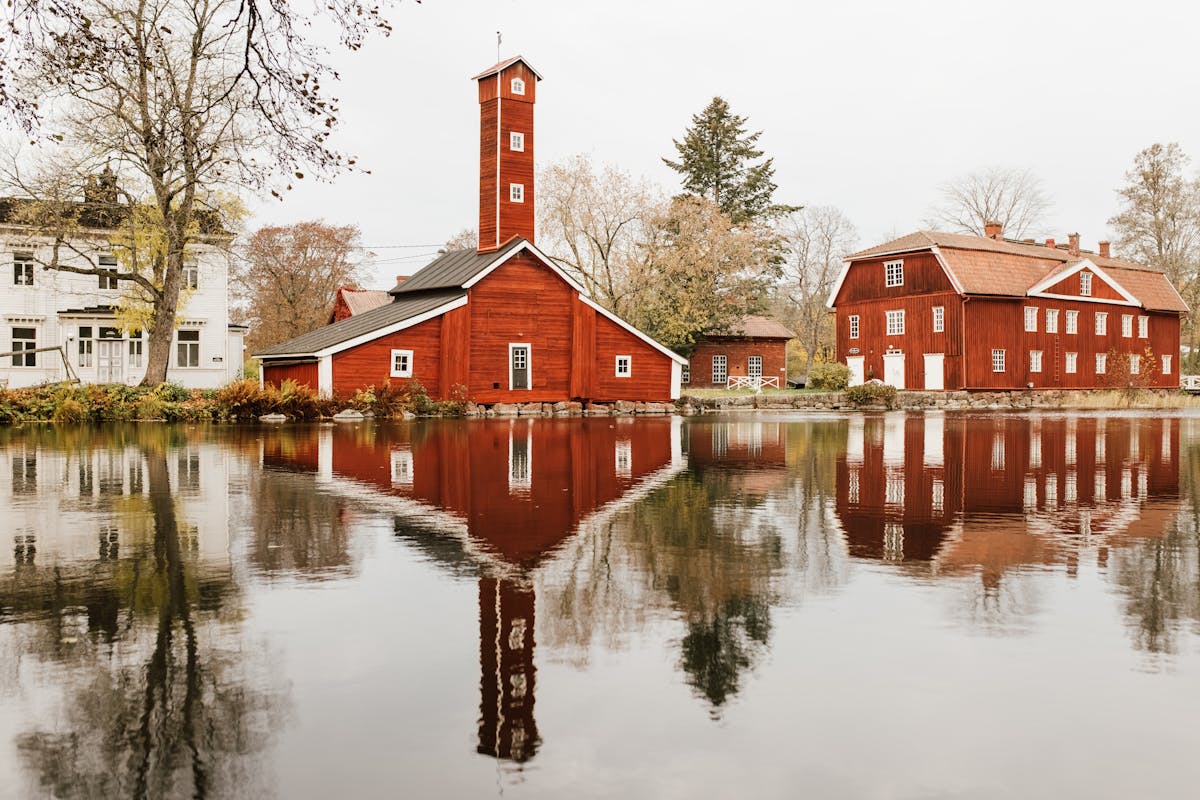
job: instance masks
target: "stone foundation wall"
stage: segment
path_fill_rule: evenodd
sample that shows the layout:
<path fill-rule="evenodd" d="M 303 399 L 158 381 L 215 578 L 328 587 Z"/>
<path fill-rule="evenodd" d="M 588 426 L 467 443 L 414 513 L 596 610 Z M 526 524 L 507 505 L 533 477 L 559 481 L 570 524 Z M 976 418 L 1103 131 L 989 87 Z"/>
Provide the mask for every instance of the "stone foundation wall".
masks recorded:
<path fill-rule="evenodd" d="M 967 392 L 963 391 L 941 392 L 904 391 L 897 393 L 892 408 L 899 409 L 1009 409 L 1095 407 L 1088 399 L 1094 399 L 1096 392 L 1072 390 L 1032 390 L 1028 391 L 988 392 Z M 883 409 L 883 406 L 858 407 L 848 401 L 844 392 L 819 393 L 736 395 L 715 398 L 684 396 L 679 402 L 680 412 L 684 414 L 706 413 L 710 411 L 747 409 L 868 410 Z M 1179 395 L 1178 390 L 1141 390 L 1139 395 L 1151 398 Z M 1136 400 L 1127 404 L 1122 404 L 1122 408 L 1138 408 Z M 1159 407 L 1148 403 L 1146 407 Z"/>
<path fill-rule="evenodd" d="M 512 404 L 500 403 L 489 405 L 467 403 L 464 416 L 473 417 L 562 416 L 619 416 L 652 414 L 656 415 L 669 414 L 677 411 L 674 403 L 650 403 L 626 401 L 617 401 L 613 403 L 591 403 L 569 402 Z"/>

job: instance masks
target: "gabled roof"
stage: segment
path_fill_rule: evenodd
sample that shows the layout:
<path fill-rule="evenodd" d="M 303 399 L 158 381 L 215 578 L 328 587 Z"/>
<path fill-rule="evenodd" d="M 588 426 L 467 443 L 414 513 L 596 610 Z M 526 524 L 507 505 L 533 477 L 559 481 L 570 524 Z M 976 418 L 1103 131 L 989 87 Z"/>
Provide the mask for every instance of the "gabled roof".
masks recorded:
<path fill-rule="evenodd" d="M 847 256 L 845 267 L 828 301 L 831 308 L 852 262 L 929 250 L 936 255 L 951 282 L 961 294 L 1025 297 L 1039 284 L 1061 272 L 1066 274 L 1084 258 L 1130 293 L 1147 310 L 1187 313 L 1188 308 L 1164 274 L 1140 264 L 1083 251 L 1078 256 L 1065 249 L 1047 247 L 1042 244 L 993 239 L 976 235 L 931 231 L 918 231 Z"/>
<path fill-rule="evenodd" d="M 494 252 L 480 253 L 474 248 L 450 251 L 441 255 L 412 276 L 389 290 L 392 295 L 399 295 L 435 289 L 460 288 L 493 265 L 493 263 L 511 254 L 527 241 L 515 236 Z"/>
<path fill-rule="evenodd" d="M 537 71 L 522 55 L 517 55 L 501 61 L 476 75 L 472 77 L 472 80 L 478 80 L 485 77 L 488 77 L 502 71 L 508 67 L 519 62 L 524 64 L 534 75 L 538 80 L 542 80 L 542 76 Z"/>
<path fill-rule="evenodd" d="M 385 329 L 440 310 L 458 301 L 465 302 L 466 292 L 460 288 L 421 293 L 410 297 L 399 297 L 386 305 L 349 317 L 339 322 L 322 327 L 253 354 L 257 357 L 311 355 L 344 345 L 360 337 L 383 335 Z"/>
<path fill-rule="evenodd" d="M 729 333 L 711 333 L 705 334 L 706 338 L 760 338 L 791 339 L 796 337 L 795 333 L 776 320 L 768 317 L 756 315 L 749 315 L 733 326 Z"/>
<path fill-rule="evenodd" d="M 343 287 L 338 289 L 338 293 L 346 305 L 351 315 L 356 315 L 391 302 L 392 298 L 388 291 L 380 290 L 366 290 L 352 289 Z"/>

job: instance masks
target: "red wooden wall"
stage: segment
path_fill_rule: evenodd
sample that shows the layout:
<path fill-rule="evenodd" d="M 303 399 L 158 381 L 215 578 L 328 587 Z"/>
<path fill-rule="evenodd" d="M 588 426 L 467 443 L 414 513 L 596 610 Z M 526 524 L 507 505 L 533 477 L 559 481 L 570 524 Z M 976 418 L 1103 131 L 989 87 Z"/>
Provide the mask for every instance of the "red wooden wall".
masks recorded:
<path fill-rule="evenodd" d="M 1080 278 L 1082 271 L 1070 276 L 1046 289 L 1046 293 L 1073 296 L 1079 296 L 1081 283 Z M 1092 292 L 1090 296 L 1101 299 L 1121 300 L 1125 299 L 1111 286 L 1107 283 L 1098 274 L 1092 273 Z"/>
<path fill-rule="evenodd" d="M 316 388 L 318 384 L 318 365 L 314 360 L 312 363 L 296 364 L 281 366 L 267 364 L 263 365 L 263 384 L 278 386 L 285 380 L 292 380 L 301 385 L 306 385 Z"/>
<path fill-rule="evenodd" d="M 1114 353 L 1126 358 L 1130 353 L 1144 354 L 1148 346 L 1154 355 L 1172 354 L 1171 373 L 1163 376 L 1160 363 L 1153 365 L 1153 373 L 1146 376 L 1152 386 L 1167 388 L 1179 386 L 1179 318 L 1176 314 L 1148 313 L 1139 308 L 1082 301 L 1063 301 L 1038 298 L 1015 298 L 1011 300 L 972 298 L 966 303 L 966 329 L 972 333 L 968 337 L 968 367 L 965 388 L 1000 389 L 1024 388 L 1031 381 L 1035 388 L 1100 388 L 1113 385 L 1115 370 Z M 1024 331 L 1024 309 L 1027 305 L 1037 308 L 1038 332 Z M 1006 352 L 1006 371 L 1001 373 L 992 372 L 991 352 L 1003 348 Z M 1058 308 L 1058 334 L 1045 333 L 1045 311 Z M 1043 354 L 1043 372 L 1031 373 L 1029 352 L 1040 349 Z M 1065 334 L 1067 310 L 1078 311 L 1078 334 Z M 1101 376 L 1095 373 L 1095 353 L 1109 353 L 1107 372 Z M 1107 312 L 1107 334 L 1095 334 L 1095 316 L 1096 312 Z M 1067 352 L 1077 352 L 1077 371 L 1074 375 L 1064 372 Z M 1133 337 L 1123 337 L 1121 316 L 1133 314 Z M 1148 338 L 1138 338 L 1137 316 L 1149 316 Z"/>
<path fill-rule="evenodd" d="M 905 386 L 909 389 L 922 389 L 925 385 L 924 353 L 944 353 L 944 384 L 947 389 L 960 388 L 962 384 L 964 322 L 962 301 L 955 292 L 939 292 L 931 294 L 850 302 L 837 307 L 836 322 L 836 345 L 839 361 L 845 363 L 847 356 L 864 356 L 864 374 L 866 379 L 877 378 L 882 380 L 884 373 L 883 355 L 891 349 L 905 353 Z M 905 310 L 905 333 L 901 335 L 887 335 L 886 314 L 889 310 Z M 936 305 L 944 308 L 944 332 L 933 332 L 933 309 Z M 859 315 L 859 337 L 851 340 L 849 319 L 853 315 Z"/>
<path fill-rule="evenodd" d="M 762 356 L 762 377 L 777 377 L 779 388 L 786 388 L 787 373 L 786 368 L 786 339 L 755 339 L 721 338 L 700 340 L 689 357 L 690 379 L 688 386 L 695 388 L 708 388 L 716 386 L 712 381 L 712 356 L 726 355 L 727 377 L 748 376 L 748 356 Z"/>
<path fill-rule="evenodd" d="M 840 288 L 835 304 L 838 309 L 844 304 L 865 300 L 880 299 L 897 300 L 908 296 L 941 292 L 954 291 L 953 286 L 932 252 L 919 252 L 899 256 L 868 259 L 854 262 Z M 885 286 L 885 272 L 884 263 L 897 260 L 904 261 L 904 282 L 902 286 L 890 287 Z"/>
<path fill-rule="evenodd" d="M 443 317 L 436 317 L 411 327 L 379 338 L 336 354 L 333 358 L 333 391 L 335 395 L 348 395 L 368 385 L 381 386 L 389 381 L 394 385 L 409 383 L 409 379 L 391 377 L 391 349 L 413 350 L 412 380 L 420 382 L 432 396 L 440 390 L 442 356 L 440 352 Z"/>
<path fill-rule="evenodd" d="M 537 80 L 530 70 L 519 63 L 502 70 L 499 77 L 500 94 L 497 98 L 497 77 L 493 76 L 479 80 L 480 123 L 480 248 L 494 248 L 516 235 L 532 241 L 534 237 L 534 106 Z M 512 182 L 524 185 L 524 201 L 516 204 L 510 200 L 509 186 Z M 524 133 L 524 151 L 514 151 L 510 149 L 510 132 Z M 525 95 L 514 95 L 511 91 L 511 79 L 520 76 L 525 82 Z M 500 165 L 499 189 L 497 193 L 497 157 Z M 499 204 L 499 228 L 497 232 L 497 200 Z"/>

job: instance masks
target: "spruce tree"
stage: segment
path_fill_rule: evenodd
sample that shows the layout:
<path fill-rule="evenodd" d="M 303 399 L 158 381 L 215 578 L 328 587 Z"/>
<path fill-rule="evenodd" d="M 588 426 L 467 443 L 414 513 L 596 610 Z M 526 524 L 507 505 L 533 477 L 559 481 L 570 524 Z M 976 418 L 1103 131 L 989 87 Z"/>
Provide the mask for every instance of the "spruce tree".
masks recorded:
<path fill-rule="evenodd" d="M 672 140 L 680 160 L 663 159 L 665 164 L 681 174 L 685 193 L 712 200 L 735 224 L 766 218 L 797 209 L 776 205 L 771 201 L 776 185 L 773 180 L 773 158 L 762 159 L 764 154 L 756 145 L 762 132 L 747 133 L 745 117 L 733 114 L 727 101 L 715 96 L 705 109 L 692 117 L 692 126 L 686 131 L 682 141 Z"/>

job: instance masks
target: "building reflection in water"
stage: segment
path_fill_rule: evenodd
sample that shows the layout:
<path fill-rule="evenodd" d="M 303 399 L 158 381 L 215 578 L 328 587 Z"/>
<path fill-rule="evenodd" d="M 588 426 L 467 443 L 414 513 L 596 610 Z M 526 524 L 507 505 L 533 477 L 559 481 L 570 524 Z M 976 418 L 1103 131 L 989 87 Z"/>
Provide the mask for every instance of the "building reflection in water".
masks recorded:
<path fill-rule="evenodd" d="M 69 426 L 4 432 L 0 460 L 0 529 L 13 532 L 13 548 L 0 551 L 0 651 L 44 665 L 56 676 L 51 693 L 38 680 L 38 671 L 15 670 L 10 677 L 42 705 L 16 740 L 21 759 L 43 794 L 59 797 L 208 797 L 267 788 L 256 758 L 275 727 L 287 694 L 257 672 L 267 659 L 259 647 L 244 641 L 227 621 L 238 617 L 239 593 L 229 555 L 229 483 L 243 478 L 251 459 L 176 428 L 141 426 L 94 428 Z"/>
<path fill-rule="evenodd" d="M 1113 549 L 1164 537 L 1178 514 L 1180 419 L 1153 417 L 1050 416 L 997 416 L 984 419 L 940 414 L 851 417 L 845 454 L 837 464 L 837 514 L 853 556 L 890 563 L 909 573 L 928 576 L 978 574 L 985 604 L 1000 602 L 1008 583 L 1018 581 L 1024 567 L 1059 566 L 1074 576 L 1081 558 L 1091 558 L 1103 570 Z"/>
<path fill-rule="evenodd" d="M 314 429 L 310 445 L 291 448 L 287 461 L 293 466 L 306 465 L 319 474 L 331 492 L 395 513 L 395 535 L 456 574 L 478 574 L 479 609 L 480 693 L 477 751 L 499 759 L 523 764 L 537 754 L 541 741 L 535 716 L 537 599 L 533 578 L 540 566 L 580 530 L 616 512 L 683 469 L 679 419 L 605 420 L 476 420 L 467 425 L 451 421 L 379 430 L 361 425 Z"/>

